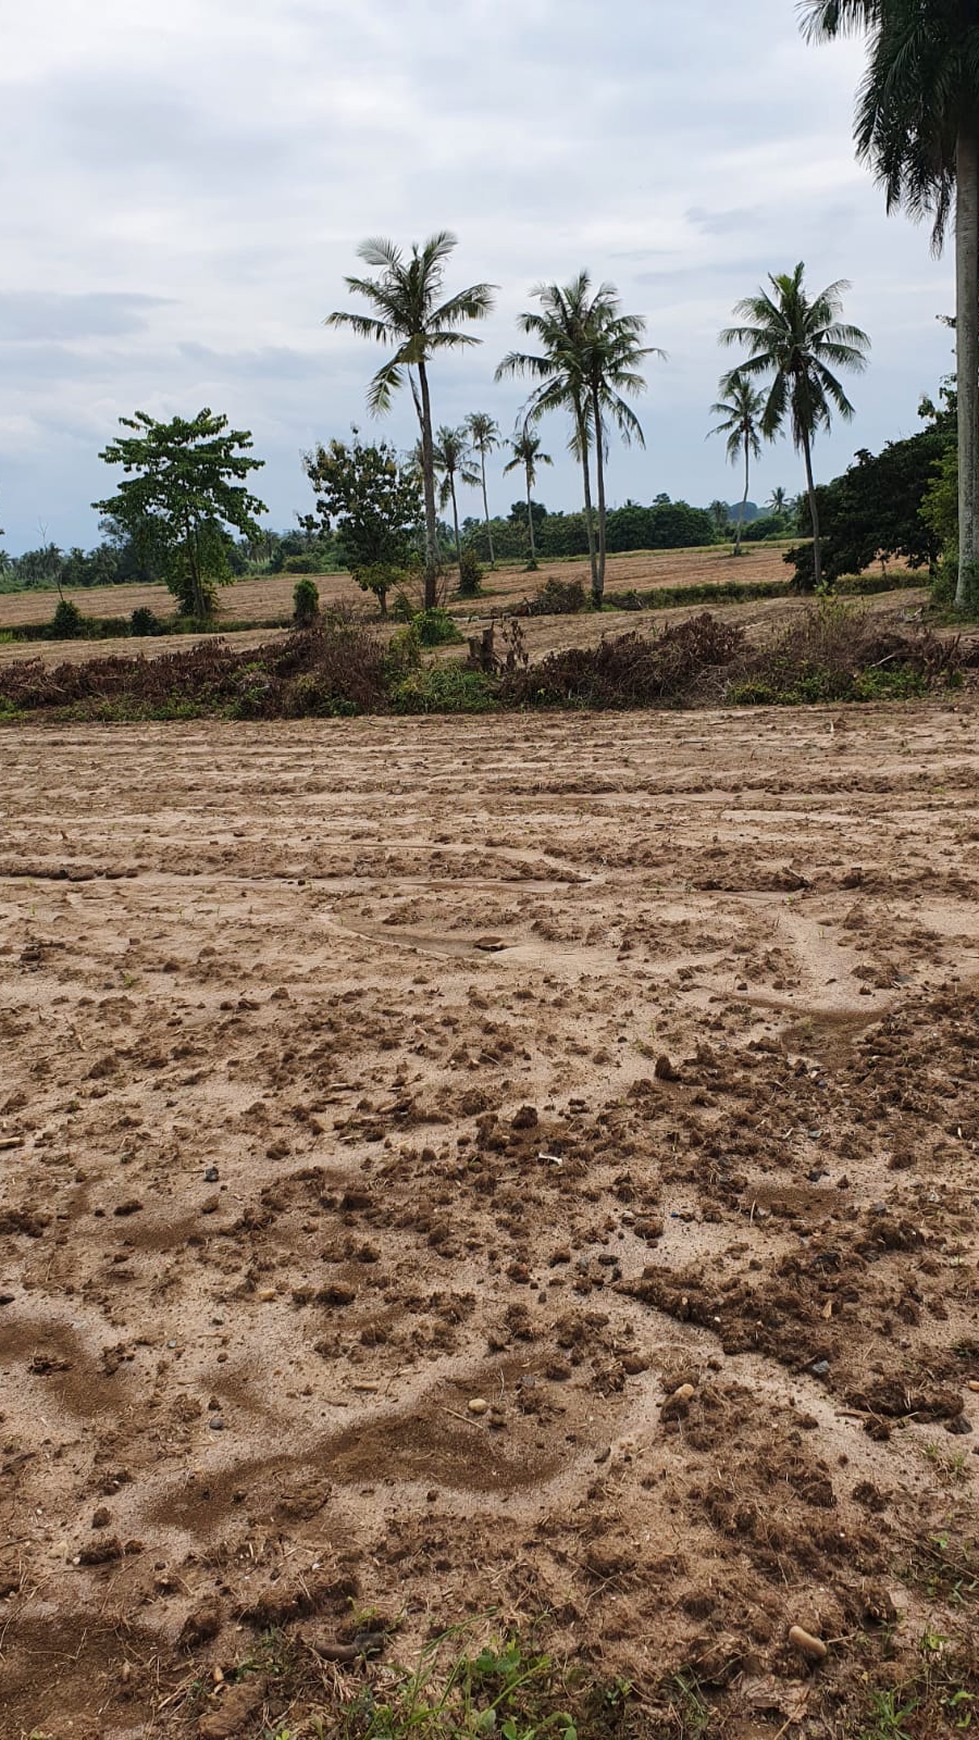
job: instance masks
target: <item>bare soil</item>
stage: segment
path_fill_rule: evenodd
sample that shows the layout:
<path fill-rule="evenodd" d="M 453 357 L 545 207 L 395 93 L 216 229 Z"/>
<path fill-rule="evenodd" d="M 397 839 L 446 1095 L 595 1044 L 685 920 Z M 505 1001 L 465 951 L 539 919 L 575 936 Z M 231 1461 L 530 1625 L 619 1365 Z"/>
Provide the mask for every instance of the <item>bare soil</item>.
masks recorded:
<path fill-rule="evenodd" d="M 975 993 L 979 968 L 979 708 L 969 697 L 906 706 L 629 716 L 403 720 L 5 731 L 0 809 L 0 1703 L 3 1735 L 88 1740 L 312 1732 L 274 1676 L 233 1678 L 270 1630 L 309 1652 L 394 1623 L 387 1658 L 410 1663 L 426 1638 L 467 1617 L 530 1623 L 603 1684 L 630 1679 L 639 1708 L 675 1673 L 716 1713 L 688 1734 L 858 1736 L 870 1690 L 933 1673 L 971 1640 L 975 1604 L 979 1258 Z M 319 1671 L 326 1705 L 380 1666 Z M 817 1667 L 787 1641 L 796 1624 L 829 1644 Z M 952 1732 L 963 1703 L 916 1726 L 911 1735 Z"/>

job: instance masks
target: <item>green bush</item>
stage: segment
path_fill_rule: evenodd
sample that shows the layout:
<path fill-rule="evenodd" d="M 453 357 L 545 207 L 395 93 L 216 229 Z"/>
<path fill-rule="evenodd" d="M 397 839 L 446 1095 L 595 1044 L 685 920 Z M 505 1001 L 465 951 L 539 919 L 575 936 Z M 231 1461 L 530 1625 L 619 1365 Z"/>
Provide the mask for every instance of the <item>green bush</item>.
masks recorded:
<path fill-rule="evenodd" d="M 136 608 L 132 613 L 130 619 L 130 631 L 133 636 L 142 637 L 161 634 L 166 632 L 165 626 L 158 618 L 151 608 L 145 606 Z"/>
<path fill-rule="evenodd" d="M 409 623 L 400 629 L 393 635 L 386 652 L 384 662 L 386 679 L 392 685 L 397 685 L 412 672 L 418 670 L 421 665 L 421 643 L 418 631 L 413 623 Z"/>
<path fill-rule="evenodd" d="M 322 566 L 321 559 L 315 554 L 294 554 L 286 557 L 282 566 L 282 571 L 288 574 L 310 575 L 321 572 Z"/>
<path fill-rule="evenodd" d="M 320 611 L 320 601 L 318 588 L 313 581 L 307 578 L 298 581 L 293 590 L 293 623 L 298 628 L 308 628 L 316 621 Z"/>
<path fill-rule="evenodd" d="M 444 608 L 434 607 L 416 614 L 413 618 L 413 625 L 417 631 L 420 644 L 425 647 L 434 647 L 442 645 L 462 643 L 463 637 L 460 633 L 453 618 Z"/>
<path fill-rule="evenodd" d="M 472 546 L 463 549 L 459 566 L 459 581 L 458 592 L 460 597 L 473 598 L 480 596 L 482 592 L 483 569 L 476 551 Z"/>
<path fill-rule="evenodd" d="M 391 698 L 395 711 L 403 714 L 452 713 L 474 713 L 492 710 L 496 705 L 496 689 L 491 679 L 481 672 L 469 670 L 458 664 L 444 664 L 429 667 L 410 674 L 392 687 Z"/>
<path fill-rule="evenodd" d="M 61 597 L 55 610 L 51 624 L 53 639 L 69 639 L 82 637 L 85 631 L 85 627 L 80 609 L 70 600 Z"/>

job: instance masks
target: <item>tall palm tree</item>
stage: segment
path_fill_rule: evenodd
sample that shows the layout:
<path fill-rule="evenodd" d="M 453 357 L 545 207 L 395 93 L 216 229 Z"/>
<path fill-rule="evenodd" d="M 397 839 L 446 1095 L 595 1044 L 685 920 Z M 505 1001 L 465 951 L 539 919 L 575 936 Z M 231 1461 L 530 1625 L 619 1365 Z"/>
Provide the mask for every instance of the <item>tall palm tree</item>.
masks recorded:
<path fill-rule="evenodd" d="M 434 437 L 433 454 L 435 472 L 439 482 L 439 504 L 443 510 L 451 502 L 457 560 L 461 572 L 462 555 L 456 492 L 456 480 L 470 487 L 479 487 L 480 476 L 471 463 L 471 455 L 465 428 L 454 429 L 442 425 Z"/>
<path fill-rule="evenodd" d="M 501 444 L 500 430 L 494 419 L 485 413 L 473 412 L 465 419 L 465 428 L 473 451 L 478 454 L 490 564 L 495 567 L 495 557 L 488 503 L 486 476 L 486 456 Z"/>
<path fill-rule="evenodd" d="M 821 584 L 821 541 L 812 464 L 812 447 L 816 433 L 831 426 L 832 406 L 846 421 L 853 417 L 853 407 L 831 367 L 863 371 L 870 341 L 861 329 L 841 322 L 842 293 L 850 287 L 844 279 L 833 283 L 809 299 L 804 284 L 804 265 L 801 261 L 792 273 L 769 275 L 770 291 L 762 289 L 734 306 L 740 323 L 721 332 L 720 343 L 748 345 L 750 355 L 724 378 L 721 391 L 728 391 L 737 377 L 770 377 L 759 429 L 766 439 L 773 439 L 788 419 L 794 446 L 803 453 L 813 538 L 814 586 Z"/>
<path fill-rule="evenodd" d="M 956 265 L 956 318 L 959 535 L 957 604 L 979 602 L 979 202 L 979 10 L 973 0 L 802 0 L 804 34 L 814 40 L 864 30 L 870 54 L 857 102 L 854 131 L 858 155 L 869 162 L 884 189 L 888 211 L 901 204 L 916 218 L 928 213 L 933 217 L 933 244 L 937 252 L 942 245 L 953 203 Z"/>
<path fill-rule="evenodd" d="M 653 355 L 663 358 L 666 354 L 657 348 L 640 345 L 646 324 L 643 317 L 622 314 L 620 301 L 612 285 L 602 285 L 593 300 L 585 351 L 585 372 L 589 390 L 595 451 L 598 517 L 597 585 L 593 590 L 593 604 L 601 609 L 604 593 L 606 558 L 606 522 L 605 469 L 609 430 L 613 425 L 628 446 L 634 438 L 642 447 L 646 446 L 641 424 L 621 394 L 637 396 L 645 390 L 645 381 L 639 366 L 644 359 Z"/>
<path fill-rule="evenodd" d="M 643 443 L 642 427 L 622 396 L 639 394 L 646 386 L 638 365 L 654 351 L 639 344 L 646 327 L 642 316 L 623 315 L 615 287 L 603 283 L 592 295 L 590 275 L 584 270 L 566 286 L 538 285 L 531 292 L 540 302 L 540 312 L 523 313 L 517 322 L 524 333 L 537 339 L 541 348 L 536 354 L 511 352 L 501 361 L 495 378 L 524 373 L 539 383 L 527 406 L 527 420 L 536 421 L 550 410 L 569 410 L 573 421 L 569 447 L 582 464 L 585 515 L 594 602 L 600 607 L 604 591 L 606 514 L 604 469 L 609 425 L 616 425 L 626 442 L 634 438 Z M 591 489 L 591 450 L 595 451 L 598 506 L 598 537 L 596 542 Z"/>
<path fill-rule="evenodd" d="M 749 492 L 750 459 L 759 457 L 761 452 L 760 421 L 764 405 L 764 397 L 742 376 L 736 372 L 725 378 L 727 398 L 712 405 L 711 412 L 723 419 L 710 433 L 726 435 L 726 454 L 733 465 L 744 455 L 744 491 L 738 514 L 734 554 L 740 556 L 745 511 Z"/>
<path fill-rule="evenodd" d="M 541 438 L 530 430 L 529 424 L 525 421 L 519 433 L 507 442 L 514 457 L 504 466 L 504 476 L 522 466 L 524 472 L 526 489 L 528 529 L 531 563 L 536 567 L 536 555 L 532 500 L 532 493 L 537 477 L 537 466 L 542 465 L 552 465 L 553 461 L 549 455 L 541 451 Z"/>
<path fill-rule="evenodd" d="M 394 243 L 384 238 L 371 238 L 358 248 L 358 257 L 381 273 L 377 278 L 345 277 L 348 291 L 363 297 L 374 311 L 369 315 L 337 311 L 328 316 L 325 325 L 347 328 L 394 350 L 392 355 L 374 375 L 368 391 L 368 407 L 375 415 L 388 410 L 393 395 L 408 379 L 419 423 L 425 518 L 425 607 L 435 605 L 439 560 L 435 490 L 435 468 L 428 364 L 439 351 L 467 348 L 482 341 L 459 328 L 466 322 L 484 319 L 492 310 L 494 286 L 481 282 L 441 301 L 446 260 L 458 243 L 455 235 L 445 230 L 432 236 L 421 246 L 413 244 L 408 259 Z"/>
<path fill-rule="evenodd" d="M 790 504 L 786 490 L 781 486 L 776 486 L 772 491 L 767 504 L 773 515 L 783 517 L 789 512 Z"/>
<path fill-rule="evenodd" d="M 540 312 L 526 312 L 518 317 L 518 325 L 526 335 L 537 339 L 541 348 L 537 354 L 509 352 L 496 369 L 495 380 L 522 373 L 539 383 L 526 408 L 526 422 L 536 422 L 549 410 L 566 410 L 571 415 L 571 434 L 568 446 L 582 467 L 585 524 L 593 592 L 597 586 L 597 562 L 591 486 L 590 449 L 591 441 L 590 406 L 583 366 L 583 343 L 589 315 L 589 275 L 584 271 L 566 287 L 539 284 L 530 291 L 540 301 Z"/>

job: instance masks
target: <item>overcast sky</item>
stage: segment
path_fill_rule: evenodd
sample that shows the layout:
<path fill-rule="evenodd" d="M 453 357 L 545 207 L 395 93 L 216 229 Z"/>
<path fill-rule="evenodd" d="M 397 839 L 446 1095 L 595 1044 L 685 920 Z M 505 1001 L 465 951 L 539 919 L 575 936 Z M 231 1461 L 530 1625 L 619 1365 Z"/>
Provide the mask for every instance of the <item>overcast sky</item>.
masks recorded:
<path fill-rule="evenodd" d="M 350 305 L 342 282 L 364 237 L 381 233 L 407 244 L 443 227 L 459 233 L 448 289 L 486 278 L 501 287 L 479 349 L 438 363 L 433 380 L 435 421 L 453 424 L 480 408 L 511 430 L 523 396 L 520 383 L 493 386 L 495 363 L 517 340 L 514 321 L 535 281 L 564 281 L 583 266 L 613 282 L 669 359 L 649 363 L 649 392 L 639 406 L 648 448 L 612 450 L 609 499 L 737 497 L 739 487 L 720 440 L 705 441 L 720 368 L 732 360 L 716 343 L 736 299 L 804 259 L 811 289 L 848 277 L 847 315 L 873 338 L 871 369 L 851 386 L 858 417 L 816 445 L 817 477 L 841 471 L 856 448 L 915 431 L 917 401 L 951 365 L 950 334 L 935 318 L 953 307 L 951 256 L 931 258 L 927 230 L 884 212 L 881 194 L 852 156 L 850 116 L 863 55 L 859 43 L 806 48 L 787 0 L 291 0 L 45 0 L 30 9 L 7 2 L 0 90 L 4 286 L 0 291 L 0 518 L 11 553 L 49 538 L 65 546 L 99 539 L 91 499 L 110 493 L 114 476 L 96 455 L 136 407 L 164 419 L 208 406 L 253 432 L 270 524 L 283 527 L 312 505 L 300 462 L 304 448 L 367 421 L 363 390 L 380 357 L 369 345 L 321 325 L 331 309 Z M 539 492 L 551 507 L 578 506 L 577 474 L 565 455 L 566 428 L 556 419 L 543 432 L 557 463 Z M 764 452 L 751 495 L 801 487 L 801 464 L 782 442 Z M 375 428 L 405 448 L 416 438 L 410 397 Z M 495 471 L 491 504 L 505 512 L 520 489 Z"/>

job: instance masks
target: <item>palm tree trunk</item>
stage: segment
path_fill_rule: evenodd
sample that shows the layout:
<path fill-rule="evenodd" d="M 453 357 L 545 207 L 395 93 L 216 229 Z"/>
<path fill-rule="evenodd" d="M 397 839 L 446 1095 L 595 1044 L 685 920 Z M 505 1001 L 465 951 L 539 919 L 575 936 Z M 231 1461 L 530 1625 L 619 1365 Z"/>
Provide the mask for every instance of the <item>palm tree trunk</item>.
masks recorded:
<path fill-rule="evenodd" d="M 745 435 L 745 466 L 744 493 L 740 506 L 736 534 L 735 555 L 740 557 L 741 549 L 744 517 L 749 491 L 749 453 L 748 436 Z"/>
<path fill-rule="evenodd" d="M 485 465 L 485 453 L 480 449 L 480 457 L 482 481 L 482 490 L 484 506 L 484 516 L 487 533 L 490 566 L 495 568 L 495 559 L 488 506 Z"/>
<path fill-rule="evenodd" d="M 594 525 L 593 516 L 587 429 L 582 409 L 579 404 L 576 408 L 576 422 L 583 474 L 584 510 L 591 576 L 592 592 L 596 592 L 598 584 Z"/>
<path fill-rule="evenodd" d="M 458 519 L 456 495 L 454 479 L 454 473 L 449 473 L 449 485 L 452 507 L 457 562 L 461 578 L 461 544 Z"/>
<path fill-rule="evenodd" d="M 437 602 L 437 582 L 439 563 L 434 460 L 430 397 L 424 361 L 418 361 L 418 372 L 421 403 L 421 434 L 426 556 L 424 575 L 424 606 L 426 610 L 434 608 Z"/>
<path fill-rule="evenodd" d="M 972 126 L 963 126 L 958 134 L 956 156 L 956 210 L 955 223 L 958 480 L 958 576 L 955 605 L 974 608 L 979 600 L 979 165 L 979 132 Z"/>
<path fill-rule="evenodd" d="M 807 486 L 813 541 L 813 589 L 818 591 L 821 585 L 821 545 L 819 521 L 812 467 L 811 448 L 811 439 L 808 427 L 802 426 L 802 441 L 806 472 Z"/>
<path fill-rule="evenodd" d="M 598 504 L 598 538 L 597 573 L 593 588 L 593 604 L 596 609 L 601 609 L 604 592 L 606 557 L 606 508 L 604 475 L 603 432 L 599 399 L 596 391 L 593 395 L 593 411 L 595 430 L 596 472 Z"/>
<path fill-rule="evenodd" d="M 527 508 L 528 526 L 531 562 L 536 564 L 535 536 L 532 508 L 532 478 L 530 468 L 526 467 Z"/>

